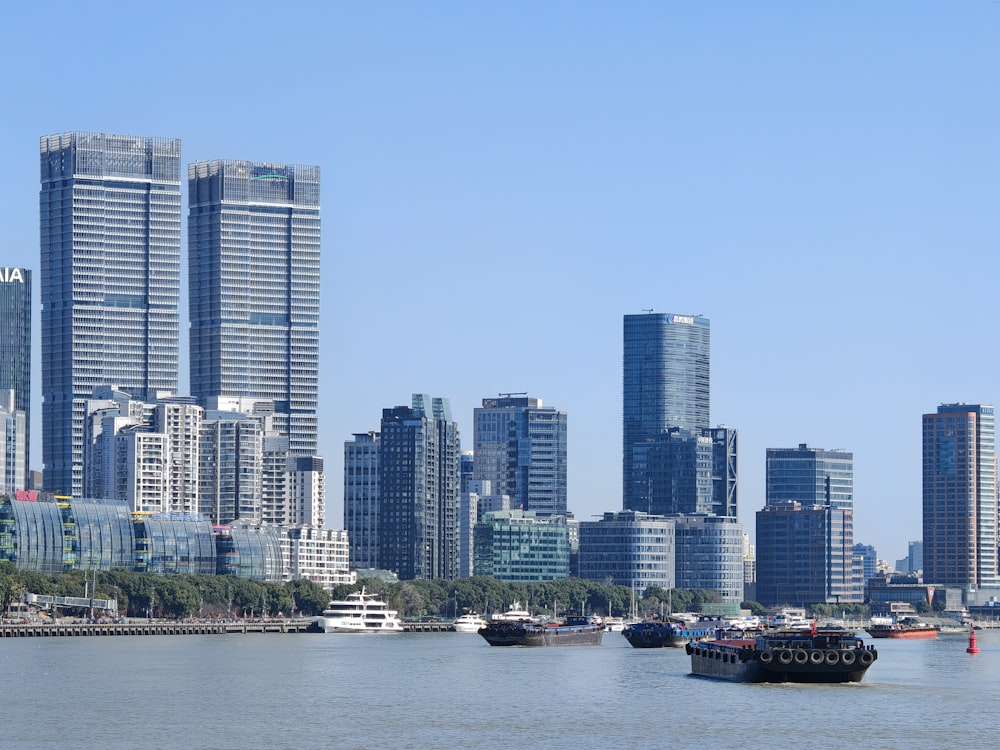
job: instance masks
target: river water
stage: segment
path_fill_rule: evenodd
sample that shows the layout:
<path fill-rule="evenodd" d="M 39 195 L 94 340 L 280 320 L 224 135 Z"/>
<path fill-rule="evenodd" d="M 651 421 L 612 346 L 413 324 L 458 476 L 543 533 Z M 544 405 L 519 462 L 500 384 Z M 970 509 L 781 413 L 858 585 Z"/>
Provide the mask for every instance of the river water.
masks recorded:
<path fill-rule="evenodd" d="M 619 633 L 606 633 L 602 647 L 492 648 L 476 634 L 440 633 L 369 635 L 338 634 L 21 638 L 0 641 L 3 689 L 0 711 L 0 748 L 57 748 L 233 750 L 251 748 L 498 748 L 570 749 L 735 747 L 762 748 L 942 748 L 989 745 L 996 726 L 995 711 L 1000 702 L 1000 631 L 978 631 L 979 654 L 967 655 L 968 636 L 950 635 L 931 641 L 877 641 L 879 656 L 862 683 L 843 685 L 759 685 L 722 683 L 689 676 L 689 659 L 682 649 L 633 650 Z"/>

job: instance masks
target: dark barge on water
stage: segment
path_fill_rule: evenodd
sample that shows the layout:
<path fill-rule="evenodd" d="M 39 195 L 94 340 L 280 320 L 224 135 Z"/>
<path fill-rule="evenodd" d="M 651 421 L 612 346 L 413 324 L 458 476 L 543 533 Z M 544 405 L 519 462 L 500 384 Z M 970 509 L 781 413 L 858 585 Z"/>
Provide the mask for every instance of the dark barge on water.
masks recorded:
<path fill-rule="evenodd" d="M 528 620 L 515 621 L 507 620 L 491 620 L 477 632 L 492 646 L 556 646 L 579 645 L 601 645 L 604 631 L 603 623 L 595 618 L 584 616 L 569 616 L 558 622 L 535 622 Z"/>
<path fill-rule="evenodd" d="M 720 631 L 714 640 L 688 643 L 685 648 L 691 659 L 691 675 L 738 682 L 752 682 L 835 683 L 860 682 L 868 669 L 878 657 L 876 649 L 867 645 L 852 631 L 828 628 L 813 630 L 765 631 L 754 634 L 737 630 Z"/>
<path fill-rule="evenodd" d="M 622 633 L 631 646 L 635 648 L 659 648 L 672 647 L 681 648 L 693 640 L 700 640 L 708 637 L 715 632 L 715 628 L 705 627 L 688 627 L 685 623 L 668 620 L 655 620 L 651 619 L 627 625 Z"/>

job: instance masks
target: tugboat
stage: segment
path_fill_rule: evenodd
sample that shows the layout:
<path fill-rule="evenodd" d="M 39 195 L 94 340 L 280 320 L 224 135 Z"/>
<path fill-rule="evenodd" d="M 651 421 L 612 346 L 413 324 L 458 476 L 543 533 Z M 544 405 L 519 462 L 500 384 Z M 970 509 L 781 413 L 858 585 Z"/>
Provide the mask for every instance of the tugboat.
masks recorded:
<path fill-rule="evenodd" d="M 868 646 L 852 631 L 830 628 L 817 629 L 770 631 L 752 637 L 739 630 L 720 631 L 715 640 L 688 643 L 685 648 L 691 659 L 691 671 L 693 675 L 736 682 L 829 683 L 860 682 L 867 670 L 879 656 L 874 647 Z"/>
<path fill-rule="evenodd" d="M 603 623 L 597 618 L 582 616 L 568 616 L 562 621 L 545 623 L 522 620 L 513 620 L 493 619 L 477 632 L 492 646 L 555 646 L 578 645 L 601 645 L 604 631 Z"/>

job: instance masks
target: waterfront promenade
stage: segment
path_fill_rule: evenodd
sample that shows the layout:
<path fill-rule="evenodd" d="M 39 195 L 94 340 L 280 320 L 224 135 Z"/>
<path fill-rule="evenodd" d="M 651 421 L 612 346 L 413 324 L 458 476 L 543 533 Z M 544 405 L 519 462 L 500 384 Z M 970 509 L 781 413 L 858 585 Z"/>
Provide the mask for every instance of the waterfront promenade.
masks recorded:
<path fill-rule="evenodd" d="M 17 637 L 104 636 L 249 634 L 282 633 L 301 633 L 310 632 L 311 618 L 283 618 L 285 619 L 215 621 L 209 620 L 187 622 L 132 620 L 123 622 L 46 621 L 0 624 L 0 638 Z M 404 623 L 404 632 L 442 632 L 454 630 L 451 623 L 415 623 Z"/>

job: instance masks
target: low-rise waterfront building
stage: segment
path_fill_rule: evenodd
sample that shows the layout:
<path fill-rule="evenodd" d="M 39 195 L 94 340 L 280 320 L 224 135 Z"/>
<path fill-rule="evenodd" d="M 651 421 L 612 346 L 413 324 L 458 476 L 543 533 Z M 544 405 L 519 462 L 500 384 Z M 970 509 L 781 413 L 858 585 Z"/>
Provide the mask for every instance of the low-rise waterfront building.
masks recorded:
<path fill-rule="evenodd" d="M 523 582 L 555 580 L 569 577 L 569 542 L 566 522 L 564 516 L 538 517 L 534 511 L 507 510 L 486 513 L 476 525 L 474 531 L 474 576 L 486 576 L 509 582 Z"/>
<path fill-rule="evenodd" d="M 207 574 L 220 573 L 273 582 L 282 581 L 283 565 L 277 527 L 257 527 L 248 525 L 214 528 L 208 519 L 198 514 L 133 512 L 127 503 L 113 499 L 27 500 L 0 498 L 0 558 L 13 562 L 19 569 L 54 575 L 71 570 L 105 571 L 120 567 L 134 572 Z"/>
<path fill-rule="evenodd" d="M 673 520 L 639 511 L 627 510 L 619 512 L 606 512 L 601 520 L 579 522 L 579 577 L 631 587 L 640 597 L 650 585 L 670 590 L 675 587 L 675 525 Z"/>

